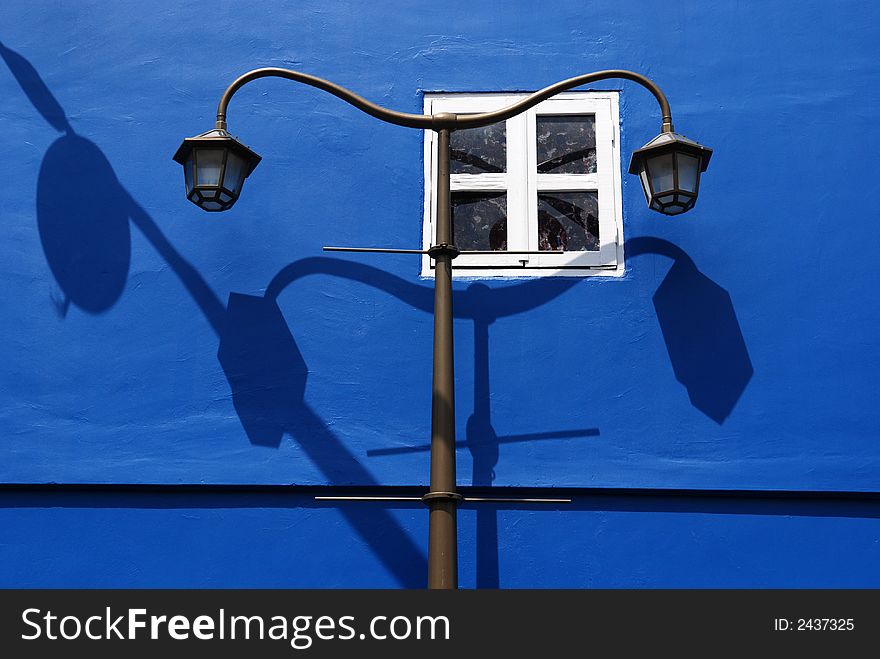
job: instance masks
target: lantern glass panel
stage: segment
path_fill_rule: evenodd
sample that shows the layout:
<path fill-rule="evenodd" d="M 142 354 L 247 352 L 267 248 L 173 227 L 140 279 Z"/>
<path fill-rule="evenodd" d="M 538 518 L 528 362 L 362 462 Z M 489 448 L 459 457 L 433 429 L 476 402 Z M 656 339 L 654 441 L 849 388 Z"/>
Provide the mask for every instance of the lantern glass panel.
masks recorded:
<path fill-rule="evenodd" d="M 652 187 L 655 195 L 663 192 L 673 190 L 674 186 L 673 169 L 673 153 L 667 153 L 665 154 L 648 158 L 646 163 L 651 179 Z"/>
<path fill-rule="evenodd" d="M 699 158 L 682 153 L 677 153 L 678 179 L 678 185 L 679 189 L 689 192 L 695 192 L 698 180 L 700 163 Z"/>
<path fill-rule="evenodd" d="M 193 159 L 193 152 L 191 151 L 184 165 L 185 175 L 186 191 L 188 196 L 192 192 L 193 188 L 193 168 L 194 164 Z"/>
<path fill-rule="evenodd" d="M 220 175 L 223 162 L 223 158 L 224 150 L 212 148 L 198 148 L 196 158 L 197 166 L 196 177 L 198 186 L 217 186 L 220 182 Z"/>
<path fill-rule="evenodd" d="M 640 177 L 643 189 L 646 199 L 646 201 L 650 202 L 651 193 L 648 178 L 647 172 L 643 165 L 640 173 Z"/>
<path fill-rule="evenodd" d="M 244 160 L 238 155 L 230 151 L 227 156 L 226 170 L 224 176 L 223 186 L 237 196 L 240 192 L 244 178 L 245 164 Z"/>

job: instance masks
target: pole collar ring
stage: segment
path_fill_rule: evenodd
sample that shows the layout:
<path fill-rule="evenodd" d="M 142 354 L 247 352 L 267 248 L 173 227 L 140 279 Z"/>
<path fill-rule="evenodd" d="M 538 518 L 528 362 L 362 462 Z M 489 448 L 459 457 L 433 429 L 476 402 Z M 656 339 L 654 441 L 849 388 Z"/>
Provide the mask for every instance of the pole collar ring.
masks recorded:
<path fill-rule="evenodd" d="M 451 245 L 447 243 L 441 243 L 432 246 L 426 251 L 430 258 L 436 259 L 440 256 L 448 255 L 449 257 L 453 259 L 460 255 L 460 249 L 454 245 Z"/>
<path fill-rule="evenodd" d="M 428 505 L 435 500 L 444 500 L 456 503 L 457 504 L 463 502 L 463 496 L 455 492 L 437 491 L 433 491 L 426 494 L 422 497 L 422 502 Z"/>

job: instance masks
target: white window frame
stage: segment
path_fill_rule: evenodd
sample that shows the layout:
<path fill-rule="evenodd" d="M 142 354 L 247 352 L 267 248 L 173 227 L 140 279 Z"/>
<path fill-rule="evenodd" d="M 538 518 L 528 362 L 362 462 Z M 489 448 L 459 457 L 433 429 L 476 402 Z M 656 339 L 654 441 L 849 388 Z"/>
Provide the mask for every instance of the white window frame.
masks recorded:
<path fill-rule="evenodd" d="M 619 93 L 614 91 L 564 92 L 506 121 L 507 165 L 505 174 L 453 174 L 450 181 L 451 191 L 507 191 L 507 246 L 509 251 L 538 251 L 537 196 L 539 192 L 558 191 L 598 191 L 600 247 L 598 251 L 549 252 L 540 254 L 506 254 L 503 250 L 487 255 L 470 255 L 464 252 L 454 260 L 453 275 L 459 278 L 566 276 L 621 276 L 624 270 L 619 123 Z M 538 174 L 536 159 L 536 119 L 537 115 L 595 115 L 597 174 Z M 474 113 L 500 109 L 529 95 L 525 93 L 425 93 L 424 105 L 426 115 L 441 112 Z M 428 249 L 435 241 L 436 187 L 437 133 L 425 130 L 424 149 L 425 196 L 423 231 L 423 248 Z M 433 260 L 423 255 L 421 275 L 433 278 Z"/>

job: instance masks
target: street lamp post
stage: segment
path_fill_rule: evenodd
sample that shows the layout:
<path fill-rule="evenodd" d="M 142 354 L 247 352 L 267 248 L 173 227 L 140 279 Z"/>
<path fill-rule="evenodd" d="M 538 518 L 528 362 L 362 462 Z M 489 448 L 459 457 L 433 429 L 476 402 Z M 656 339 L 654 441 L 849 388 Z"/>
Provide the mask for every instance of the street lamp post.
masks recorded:
<path fill-rule="evenodd" d="M 458 584 L 456 510 L 462 499 L 456 488 L 453 345 L 452 262 L 460 253 L 453 240 L 451 209 L 449 135 L 455 130 L 482 127 L 508 119 L 563 91 L 602 80 L 614 78 L 633 81 L 648 89 L 658 101 L 662 115 L 661 134 L 633 154 L 629 171 L 640 178 L 649 208 L 668 215 L 684 213 L 695 205 L 700 175 L 707 167 L 713 151 L 674 132 L 669 104 L 663 92 L 648 78 L 627 70 L 608 70 L 581 75 L 553 84 L 507 107 L 491 112 L 462 115 L 443 113 L 428 115 L 401 113 L 377 105 L 332 82 L 299 72 L 280 68 L 260 68 L 244 74 L 227 87 L 219 103 L 215 129 L 183 141 L 173 158 L 184 166 L 187 198 L 206 211 L 217 212 L 230 209 L 239 198 L 244 181 L 259 163 L 261 158 L 227 132 L 227 111 L 230 100 L 244 84 L 263 77 L 282 77 L 325 90 L 379 120 L 406 127 L 438 132 L 437 203 L 436 236 L 429 250 L 363 249 L 354 251 L 381 251 L 426 254 L 435 261 L 434 323 L 430 481 L 429 491 L 422 499 L 430 509 L 428 549 L 428 589 L 456 589 Z"/>

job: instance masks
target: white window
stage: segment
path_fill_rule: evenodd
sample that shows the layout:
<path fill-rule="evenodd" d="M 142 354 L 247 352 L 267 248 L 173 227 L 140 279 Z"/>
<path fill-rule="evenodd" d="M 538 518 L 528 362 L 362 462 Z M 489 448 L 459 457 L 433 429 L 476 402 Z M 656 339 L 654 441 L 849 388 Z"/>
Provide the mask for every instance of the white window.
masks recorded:
<path fill-rule="evenodd" d="M 619 141 L 618 136 L 619 114 L 617 92 L 570 92 L 556 96 L 507 121 L 482 128 L 454 131 L 449 142 L 454 243 L 463 253 L 453 261 L 455 277 L 510 277 L 553 275 L 621 275 L 623 271 L 623 249 Z M 500 109 L 528 95 L 524 94 L 448 94 L 425 95 L 425 113 L 474 113 Z M 434 243 L 437 133 L 425 130 L 425 215 L 423 242 L 425 250 Z M 422 262 L 422 275 L 432 276 L 433 261 L 425 255 Z M 541 252 L 537 254 L 516 254 L 511 252 Z M 469 254 L 469 250 L 492 253 Z"/>

